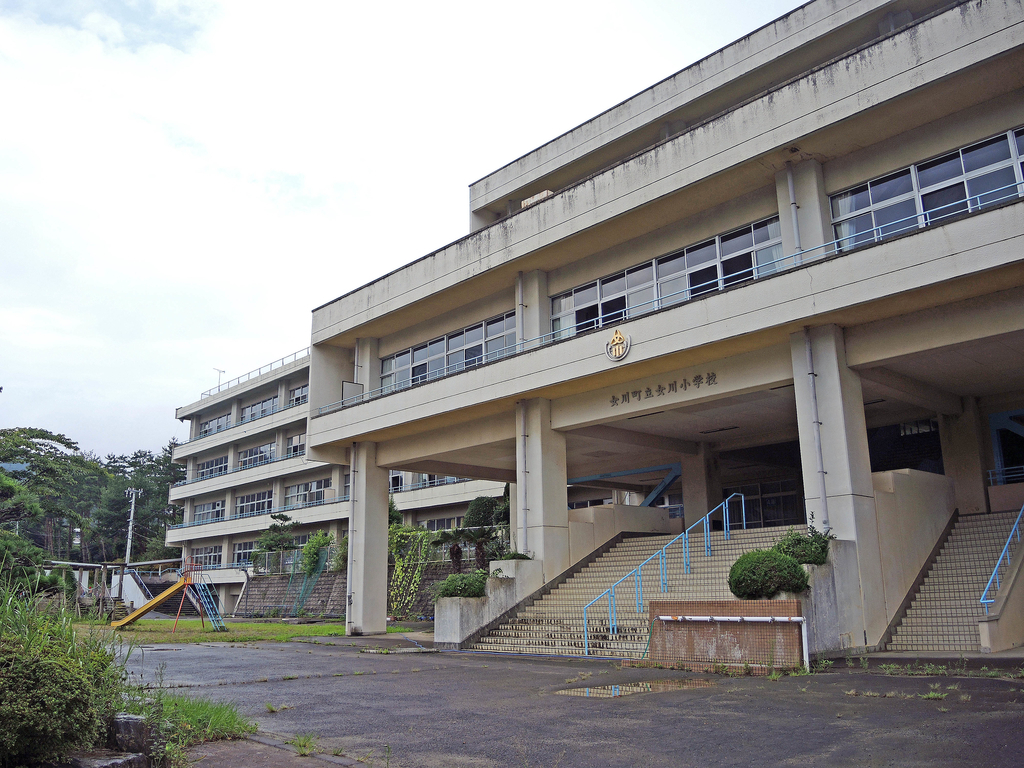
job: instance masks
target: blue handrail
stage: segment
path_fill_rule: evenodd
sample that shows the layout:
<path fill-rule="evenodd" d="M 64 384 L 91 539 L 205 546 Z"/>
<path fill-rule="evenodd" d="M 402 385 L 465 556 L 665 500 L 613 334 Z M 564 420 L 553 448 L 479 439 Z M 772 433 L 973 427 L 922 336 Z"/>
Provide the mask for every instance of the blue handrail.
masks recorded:
<path fill-rule="evenodd" d="M 979 601 L 985 606 L 986 616 L 989 611 L 989 605 L 995 602 L 995 597 L 987 597 L 994 583 L 997 592 L 1000 586 L 999 570 L 1005 557 L 1007 567 L 1010 563 L 1010 558 L 1009 549 L 1015 535 L 1018 543 L 1021 537 L 1020 527 L 1022 516 L 1024 516 L 1024 507 L 1023 505 L 1010 532 L 984 591 Z"/>
<path fill-rule="evenodd" d="M 657 558 L 659 562 L 659 568 L 661 592 L 668 592 L 667 559 L 667 549 L 682 539 L 684 546 L 684 574 L 690 574 L 689 539 L 689 532 L 699 525 L 703 525 L 705 556 L 711 557 L 710 532 L 710 517 L 721 509 L 723 513 L 724 540 L 729 540 L 731 526 L 729 509 L 731 501 L 736 497 L 740 500 L 742 512 L 742 527 L 746 530 L 745 497 L 739 493 L 733 493 L 720 504 L 666 544 L 637 567 L 618 580 L 584 607 L 583 613 L 584 635 L 584 655 L 589 655 L 589 630 L 587 620 L 587 610 L 601 599 L 608 598 L 609 622 L 610 634 L 617 633 L 616 604 L 615 590 L 623 582 L 632 577 L 635 581 L 634 588 L 637 612 L 641 612 L 643 600 L 642 568 Z"/>

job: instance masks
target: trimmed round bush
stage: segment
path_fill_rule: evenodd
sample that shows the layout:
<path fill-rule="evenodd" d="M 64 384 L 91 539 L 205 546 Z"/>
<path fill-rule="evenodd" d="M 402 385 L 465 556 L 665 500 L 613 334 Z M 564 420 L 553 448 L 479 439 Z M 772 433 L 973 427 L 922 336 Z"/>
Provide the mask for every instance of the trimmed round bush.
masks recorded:
<path fill-rule="evenodd" d="M 753 599 L 770 598 L 781 591 L 797 593 L 805 591 L 808 587 L 807 574 L 796 559 L 773 549 L 769 550 L 755 550 L 742 555 L 732 566 L 729 576 L 729 586 L 733 594 L 741 599 Z"/>
<path fill-rule="evenodd" d="M 472 573 L 466 574 L 457 573 L 451 574 L 443 581 L 434 585 L 433 592 L 435 600 L 445 597 L 481 597 L 485 595 L 488 572 L 481 570 L 477 570 Z"/>
<path fill-rule="evenodd" d="M 463 527 L 466 528 L 489 526 L 494 524 L 494 515 L 500 499 L 491 497 L 480 496 L 472 500 L 469 505 L 463 520 Z"/>
<path fill-rule="evenodd" d="M 0 765 L 6 766 L 59 760 L 72 749 L 91 746 L 99 735 L 100 721 L 94 701 L 94 690 L 88 674 L 80 665 L 53 646 L 44 646 L 40 649 L 26 650 L 18 639 L 8 636 L 0 640 Z"/>

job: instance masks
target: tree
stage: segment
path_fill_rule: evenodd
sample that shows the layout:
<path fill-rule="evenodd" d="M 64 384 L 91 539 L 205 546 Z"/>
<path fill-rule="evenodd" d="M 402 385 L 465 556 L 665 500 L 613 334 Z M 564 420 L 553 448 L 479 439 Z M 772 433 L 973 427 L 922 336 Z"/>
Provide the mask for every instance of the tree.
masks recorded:
<path fill-rule="evenodd" d="M 451 529 L 437 532 L 432 541 L 433 545 L 442 546 L 447 545 L 453 573 L 462 573 L 462 566 L 463 552 L 460 544 L 463 540 L 463 529 Z"/>
<path fill-rule="evenodd" d="M 471 528 L 489 526 L 494 525 L 494 517 L 495 511 L 498 506 L 499 499 L 491 497 L 480 496 L 474 499 L 470 503 L 463 521 L 464 527 Z"/>
<path fill-rule="evenodd" d="M 14 522 L 39 517 L 44 513 L 40 507 L 38 497 L 22 485 L 0 471 L 0 523 Z"/>
<path fill-rule="evenodd" d="M 270 516 L 274 522 L 262 533 L 257 541 L 257 550 L 261 552 L 273 552 L 293 549 L 295 545 L 293 532 L 298 523 L 292 520 L 290 516 L 284 513 L 275 513 Z"/>
<path fill-rule="evenodd" d="M 472 544 L 474 548 L 475 560 L 475 565 L 477 570 L 486 570 L 487 566 L 487 556 L 486 552 L 487 546 L 494 538 L 494 533 L 493 528 L 487 527 L 486 528 L 464 529 L 463 534 L 463 540 L 468 544 Z"/>
<path fill-rule="evenodd" d="M 74 594 L 76 586 L 73 578 L 66 571 L 54 570 L 47 576 L 44 571 L 45 552 L 30 542 L 9 532 L 0 531 L 0 586 L 18 593 L 29 594 L 52 591 L 63 591 L 70 595 Z"/>
<path fill-rule="evenodd" d="M 403 521 L 402 514 L 398 508 L 393 495 L 389 495 L 389 526 L 394 525 L 402 525 Z"/>

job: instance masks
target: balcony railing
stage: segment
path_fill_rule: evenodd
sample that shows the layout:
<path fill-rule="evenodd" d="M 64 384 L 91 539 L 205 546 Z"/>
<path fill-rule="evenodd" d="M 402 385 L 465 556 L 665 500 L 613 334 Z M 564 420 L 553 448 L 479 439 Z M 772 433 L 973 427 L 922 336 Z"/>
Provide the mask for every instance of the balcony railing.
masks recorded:
<path fill-rule="evenodd" d="M 592 319 L 488 352 L 472 362 L 459 362 L 400 383 L 386 385 L 318 408 L 315 416 L 321 416 L 364 403 L 425 383 L 529 351 L 591 331 L 637 318 L 655 311 L 677 306 L 750 281 L 771 277 L 794 268 L 864 247 L 940 223 L 947 223 L 954 216 L 969 216 L 992 206 L 1008 202 L 1021 195 L 1024 185 L 1015 183 L 882 225 L 741 270 L 733 274 L 716 278 L 628 308 L 605 317 Z"/>
<path fill-rule="evenodd" d="M 404 484 L 397 488 L 391 487 L 390 493 L 399 493 L 433 487 L 469 482 L 473 478 L 462 478 L 446 476 L 432 480 L 423 481 L 416 483 Z"/>
<path fill-rule="evenodd" d="M 303 398 L 298 401 L 274 408 L 260 414 L 249 418 L 241 418 L 236 422 L 230 422 L 225 425 L 214 430 L 211 430 L 179 443 L 178 446 L 182 446 L 225 431 L 233 427 L 251 423 L 258 420 L 302 405 L 307 402 L 307 398 Z"/>
<path fill-rule="evenodd" d="M 992 470 L 988 470 L 988 477 L 990 486 L 1024 483 L 1024 466 L 1013 466 Z"/>
<path fill-rule="evenodd" d="M 240 467 L 206 475 L 206 476 L 183 480 L 173 484 L 172 487 L 178 487 L 239 472 L 305 455 L 305 450 L 249 464 Z"/>
<path fill-rule="evenodd" d="M 294 353 L 252 371 L 208 390 L 201 394 L 201 399 L 212 396 L 245 382 L 309 355 L 309 346 Z"/>
<path fill-rule="evenodd" d="M 291 511 L 341 502 L 349 501 L 349 495 L 327 497 L 318 500 L 289 505 L 281 506 L 259 511 L 232 515 L 227 517 L 223 516 L 195 521 L 169 525 L 167 529 L 181 529 L 229 521 L 280 513 L 286 513 Z"/>

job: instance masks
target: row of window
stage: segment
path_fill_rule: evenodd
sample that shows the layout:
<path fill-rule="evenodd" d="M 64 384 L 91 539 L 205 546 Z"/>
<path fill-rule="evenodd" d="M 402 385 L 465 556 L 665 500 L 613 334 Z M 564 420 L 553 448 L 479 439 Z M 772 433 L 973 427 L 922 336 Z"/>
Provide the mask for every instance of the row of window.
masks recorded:
<path fill-rule="evenodd" d="M 509 312 L 409 349 L 381 359 L 381 387 L 386 393 L 502 357 L 515 352 L 516 334 L 515 312 Z"/>
<path fill-rule="evenodd" d="M 222 563 L 222 545 L 214 545 L 216 546 L 197 547 L 192 549 L 191 556 L 196 564 L 203 567 L 219 567 Z"/>
<path fill-rule="evenodd" d="M 330 478 L 323 479 L 286 486 L 284 504 L 285 508 L 305 506 L 321 503 L 327 498 L 326 492 L 333 486 Z M 273 490 L 268 490 L 236 496 L 233 518 L 267 514 L 273 511 Z M 205 523 L 224 519 L 225 505 L 223 499 L 194 505 L 192 523 Z M 343 476 L 343 498 L 348 498 L 350 494 L 350 474 L 346 472 Z"/>
<path fill-rule="evenodd" d="M 325 497 L 325 491 L 331 488 L 331 478 L 318 480 L 302 483 L 286 487 L 284 503 L 285 507 L 291 507 L 322 502 Z"/>
<path fill-rule="evenodd" d="M 1024 171 L 1020 162 L 1024 155 L 1024 129 L 1006 132 L 931 160 L 916 164 L 830 197 L 835 237 L 840 251 L 873 242 L 937 222 L 947 217 L 979 209 L 1019 196 L 1019 185 L 1024 182 Z"/>
<path fill-rule="evenodd" d="M 551 329 L 555 338 L 562 338 L 593 328 L 615 323 L 722 289 L 737 283 L 774 273 L 783 267 L 782 260 L 781 230 L 778 216 L 774 216 L 586 284 L 551 298 Z"/>
<path fill-rule="evenodd" d="M 422 526 L 431 531 L 447 530 L 460 527 L 462 527 L 463 517 L 459 517 L 430 519 L 422 522 Z"/>
<path fill-rule="evenodd" d="M 278 409 L 278 398 L 276 395 L 242 408 L 239 423 L 243 423 L 275 413 Z M 221 431 L 231 426 L 230 414 L 225 414 L 199 423 L 197 438 L 204 437 Z M 288 403 L 287 407 L 293 407 L 308 402 L 308 383 L 289 390 Z"/>
<path fill-rule="evenodd" d="M 239 469 L 249 468 L 272 462 L 276 456 L 276 443 L 271 442 L 266 444 L 243 450 L 238 451 L 238 465 Z"/>
<path fill-rule="evenodd" d="M 446 476 L 416 472 L 410 473 L 410 481 L 406 482 L 405 474 L 399 470 L 391 470 L 389 477 L 389 489 L 392 494 L 404 491 L 465 482 L 466 479 L 453 476 Z"/>
<path fill-rule="evenodd" d="M 276 443 L 272 442 L 238 451 L 238 463 L 237 468 L 240 470 L 258 466 L 275 461 L 276 457 Z M 197 463 L 196 480 L 200 480 L 228 473 L 228 456 L 223 456 Z M 287 438 L 285 457 L 292 457 L 304 455 L 306 446 L 305 442 L 306 434 L 297 435 Z"/>

